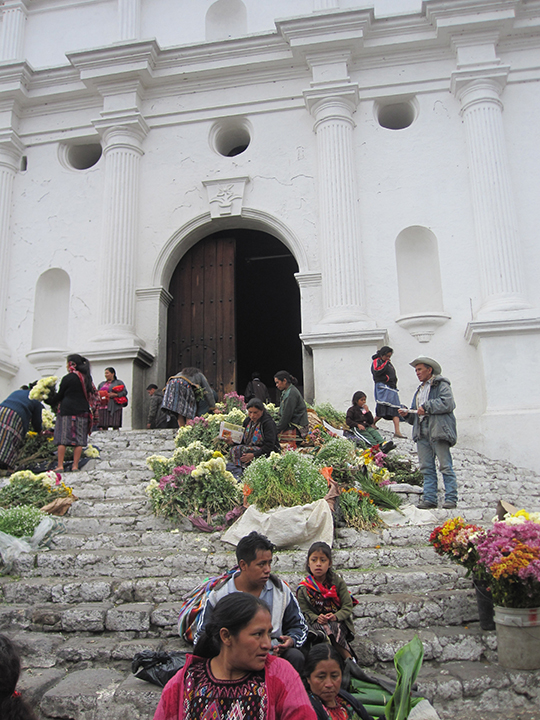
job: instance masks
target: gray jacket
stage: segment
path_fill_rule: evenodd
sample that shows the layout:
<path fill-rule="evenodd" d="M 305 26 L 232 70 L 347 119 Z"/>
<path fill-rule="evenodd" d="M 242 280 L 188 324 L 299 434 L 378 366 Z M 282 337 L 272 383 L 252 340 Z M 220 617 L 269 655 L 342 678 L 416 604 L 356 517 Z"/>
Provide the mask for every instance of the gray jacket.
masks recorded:
<path fill-rule="evenodd" d="M 439 375 L 432 378 L 428 400 L 422 404 L 427 414 L 423 416 L 422 424 L 427 422 L 429 440 L 443 440 L 451 446 L 455 445 L 457 440 L 457 427 L 454 413 L 455 403 L 449 379 Z M 418 415 L 409 413 L 405 420 L 413 426 L 412 438 L 416 443 L 420 436 L 420 419 Z M 411 408 L 416 410 L 416 400 L 420 387 L 420 385 L 413 398 Z"/>

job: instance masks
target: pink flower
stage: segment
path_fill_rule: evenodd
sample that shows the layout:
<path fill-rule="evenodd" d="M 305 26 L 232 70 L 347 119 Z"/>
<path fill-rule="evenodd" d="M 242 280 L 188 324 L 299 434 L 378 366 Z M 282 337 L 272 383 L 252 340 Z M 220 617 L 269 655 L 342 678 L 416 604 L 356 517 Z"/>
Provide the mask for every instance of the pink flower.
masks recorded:
<path fill-rule="evenodd" d="M 190 465 L 181 465 L 183 466 L 174 467 L 173 472 L 176 476 L 182 476 L 190 475 L 193 471 L 195 467 L 194 465 L 188 466 Z"/>

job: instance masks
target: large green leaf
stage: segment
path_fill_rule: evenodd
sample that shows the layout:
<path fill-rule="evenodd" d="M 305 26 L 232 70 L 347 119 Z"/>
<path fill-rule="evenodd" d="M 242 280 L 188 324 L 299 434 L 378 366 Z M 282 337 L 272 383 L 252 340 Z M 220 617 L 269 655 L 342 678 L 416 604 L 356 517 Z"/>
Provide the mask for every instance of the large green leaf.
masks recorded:
<path fill-rule="evenodd" d="M 397 675 L 397 682 L 395 691 L 385 708 L 385 713 L 387 720 L 406 720 L 411 710 L 412 706 L 411 690 L 420 670 L 422 664 L 424 652 L 423 645 L 419 638 L 416 634 L 413 639 L 399 650 L 395 655 L 394 659 Z"/>

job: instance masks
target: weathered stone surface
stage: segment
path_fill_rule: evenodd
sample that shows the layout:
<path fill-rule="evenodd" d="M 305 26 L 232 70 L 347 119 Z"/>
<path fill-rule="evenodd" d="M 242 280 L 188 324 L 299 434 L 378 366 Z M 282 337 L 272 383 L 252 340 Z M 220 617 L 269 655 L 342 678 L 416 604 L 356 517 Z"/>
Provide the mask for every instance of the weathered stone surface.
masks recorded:
<path fill-rule="evenodd" d="M 121 631 L 125 630 L 142 631 L 150 630 L 150 615 L 154 608 L 153 604 L 147 603 L 131 603 L 118 606 L 107 611 L 106 626 L 107 630 L 112 631 Z"/>
<path fill-rule="evenodd" d="M 124 679 L 123 675 L 112 669 L 90 669 L 74 672 L 45 693 L 41 702 L 40 709 L 46 716 L 54 718 L 68 718 L 72 720 L 102 720 L 108 716 L 108 709 L 112 702 L 116 689 Z"/>
<path fill-rule="evenodd" d="M 49 689 L 53 687 L 66 676 L 67 670 L 64 668 L 57 667 L 42 670 L 32 669 L 24 670 L 21 674 L 17 686 L 18 690 L 22 693 L 27 702 L 34 708 L 38 708 L 43 696 Z"/>
<path fill-rule="evenodd" d="M 105 619 L 109 610 L 113 605 L 109 603 L 98 604 L 93 605 L 87 604 L 81 604 L 74 607 L 68 607 L 62 614 L 62 629 L 66 632 L 100 632 L 104 630 L 105 626 Z"/>
<path fill-rule="evenodd" d="M 20 632 L 11 637 L 16 645 L 21 657 L 23 668 L 50 668 L 55 666 L 58 652 L 65 642 L 65 638 L 60 634 L 34 632 L 30 633 L 24 632 Z"/>
<path fill-rule="evenodd" d="M 98 637 L 82 637 L 72 638 L 66 642 L 60 649 L 58 653 L 58 658 L 67 663 L 79 663 L 85 661 L 90 661 L 98 663 L 106 663 L 110 661 L 112 655 L 118 644 L 117 638 Z"/>

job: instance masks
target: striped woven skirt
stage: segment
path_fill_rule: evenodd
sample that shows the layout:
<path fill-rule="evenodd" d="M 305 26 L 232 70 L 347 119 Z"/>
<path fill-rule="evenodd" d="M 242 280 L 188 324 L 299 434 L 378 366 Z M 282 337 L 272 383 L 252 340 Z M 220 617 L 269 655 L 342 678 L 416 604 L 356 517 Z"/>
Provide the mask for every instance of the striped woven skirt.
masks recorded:
<path fill-rule="evenodd" d="M 122 427 L 122 407 L 118 406 L 119 407 L 112 412 L 110 412 L 107 408 L 98 410 L 98 422 L 97 424 L 99 428 L 107 429 L 109 427 L 114 428 L 118 428 Z"/>
<path fill-rule="evenodd" d="M 87 440 L 89 424 L 89 413 L 85 413 L 80 415 L 67 416 L 57 415 L 54 431 L 54 441 L 55 445 L 79 446 L 85 447 L 87 444 Z"/>
<path fill-rule="evenodd" d="M 22 420 L 18 413 L 9 408 L 0 406 L 0 468 L 11 469 L 15 466 L 15 463 L 25 439 L 24 434 L 24 428 Z"/>
<path fill-rule="evenodd" d="M 191 419 L 195 417 L 197 410 L 197 404 L 192 386 L 186 381 L 180 378 L 171 378 L 168 382 L 165 389 L 162 405 L 164 409 L 186 418 Z"/>

